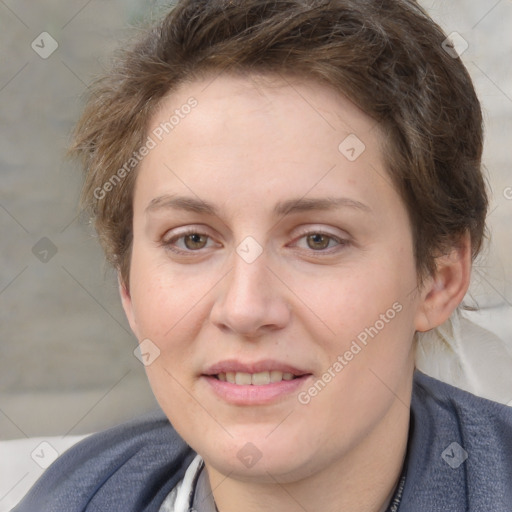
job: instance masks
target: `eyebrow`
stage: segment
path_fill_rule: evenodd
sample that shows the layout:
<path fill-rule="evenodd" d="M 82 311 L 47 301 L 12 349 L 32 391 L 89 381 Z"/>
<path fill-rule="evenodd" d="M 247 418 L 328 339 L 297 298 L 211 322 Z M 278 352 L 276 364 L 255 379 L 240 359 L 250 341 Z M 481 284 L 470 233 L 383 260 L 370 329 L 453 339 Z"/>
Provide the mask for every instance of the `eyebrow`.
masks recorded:
<path fill-rule="evenodd" d="M 371 213 L 371 208 L 362 202 L 350 198 L 342 197 L 328 197 L 324 198 L 304 198 L 292 199 L 277 203 L 274 209 L 275 215 L 282 216 L 288 215 L 293 213 L 297 213 L 314 210 L 319 211 L 324 211 L 333 210 L 341 208 L 352 208 L 367 213 Z"/>
<path fill-rule="evenodd" d="M 144 211 L 148 213 L 155 211 L 169 209 L 179 209 L 196 213 L 200 213 L 212 215 L 217 215 L 217 210 L 215 206 L 205 201 L 191 197 L 170 195 L 163 195 L 152 199 Z"/>
<path fill-rule="evenodd" d="M 290 199 L 276 204 L 273 210 L 274 216 L 283 216 L 308 211 L 324 211 L 333 210 L 341 208 L 351 208 L 366 213 L 371 213 L 371 208 L 362 202 L 350 198 L 342 197 L 328 197 L 324 198 L 304 198 Z M 152 199 L 145 210 L 146 214 L 159 210 L 172 209 L 183 210 L 196 213 L 218 216 L 220 211 L 212 204 L 200 199 L 191 197 L 174 195 L 163 195 Z"/>

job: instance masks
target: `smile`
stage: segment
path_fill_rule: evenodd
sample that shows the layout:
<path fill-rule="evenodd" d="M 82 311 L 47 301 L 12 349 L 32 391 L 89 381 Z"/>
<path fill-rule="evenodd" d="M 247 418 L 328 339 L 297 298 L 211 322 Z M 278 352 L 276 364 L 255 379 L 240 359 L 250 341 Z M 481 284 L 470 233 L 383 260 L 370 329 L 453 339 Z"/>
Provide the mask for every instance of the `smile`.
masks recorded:
<path fill-rule="evenodd" d="M 247 385 L 260 386 L 272 383 L 292 380 L 299 377 L 289 372 L 283 372 L 276 370 L 264 371 L 256 373 L 236 372 L 223 372 L 216 375 L 215 376 L 218 380 L 238 385 Z"/>
<path fill-rule="evenodd" d="M 218 398 L 231 405 L 246 406 L 267 405 L 288 399 L 295 396 L 306 383 L 313 377 L 311 373 L 281 361 L 268 359 L 255 362 L 243 362 L 236 360 L 227 360 L 219 362 L 209 367 L 201 376 L 204 383 L 208 385 L 208 389 Z"/>

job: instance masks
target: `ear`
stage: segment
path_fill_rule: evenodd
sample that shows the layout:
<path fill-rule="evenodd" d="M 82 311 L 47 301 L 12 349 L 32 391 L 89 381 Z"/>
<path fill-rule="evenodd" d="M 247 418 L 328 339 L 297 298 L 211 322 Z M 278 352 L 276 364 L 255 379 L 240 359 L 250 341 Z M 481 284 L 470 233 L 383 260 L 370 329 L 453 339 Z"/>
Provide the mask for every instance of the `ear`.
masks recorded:
<path fill-rule="evenodd" d="M 415 325 L 417 331 L 423 332 L 433 329 L 446 321 L 463 300 L 469 286 L 471 270 L 471 247 L 470 236 L 466 233 L 449 253 L 436 258 L 436 269 L 434 275 L 430 276 L 426 281 L 421 291 L 421 300 L 416 314 Z"/>
<path fill-rule="evenodd" d="M 126 285 L 120 273 L 118 271 L 118 279 L 119 291 L 123 308 L 132 331 L 138 339 L 140 339 L 132 301 L 129 289 Z"/>

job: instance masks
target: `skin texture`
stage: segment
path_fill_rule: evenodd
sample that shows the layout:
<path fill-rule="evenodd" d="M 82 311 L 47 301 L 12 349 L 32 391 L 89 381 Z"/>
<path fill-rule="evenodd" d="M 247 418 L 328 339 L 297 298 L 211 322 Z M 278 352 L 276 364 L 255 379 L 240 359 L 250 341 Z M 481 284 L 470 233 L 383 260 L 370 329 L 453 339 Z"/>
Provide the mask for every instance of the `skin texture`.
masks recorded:
<path fill-rule="evenodd" d="M 169 94 L 152 120 L 149 135 L 193 95 L 199 104 L 145 156 L 138 171 L 134 198 L 133 245 L 129 290 L 120 282 L 121 297 L 129 322 L 139 341 L 150 339 L 161 353 L 146 369 L 155 396 L 179 434 L 204 458 L 216 503 L 221 512 L 240 510 L 330 510 L 384 511 L 399 477 L 406 448 L 414 356 L 413 334 L 442 324 L 460 302 L 467 288 L 470 265 L 468 240 L 463 240 L 451 254 L 438 258 L 438 271 L 418 291 L 410 223 L 404 205 L 389 179 L 381 155 L 386 142 L 376 123 L 341 95 L 318 83 L 280 77 L 222 75 L 190 83 Z M 265 405 L 232 405 L 217 396 L 202 375 L 210 365 L 229 358 L 248 363 L 268 358 L 284 362 L 312 374 L 299 390 Z M 307 391 L 349 348 L 358 335 L 375 324 L 383 315 L 389 320 L 333 378 L 306 404 L 298 402 L 298 391 Z M 276 215 L 273 208 L 280 202 L 344 197 L 364 204 L 356 208 L 352 203 L 332 209 L 312 209 Z M 216 214 L 171 207 L 167 197 L 181 196 L 213 204 Z M 338 147 L 349 134 L 356 134 L 366 149 L 352 162 Z M 250 235 L 263 251 L 251 264 L 244 260 L 235 250 Z M 249 442 L 260 459 L 251 467 L 246 467 L 237 454 Z M 181 238 L 186 227 L 203 237 Z M 393 307 L 401 310 L 391 319 L 385 313 Z"/>

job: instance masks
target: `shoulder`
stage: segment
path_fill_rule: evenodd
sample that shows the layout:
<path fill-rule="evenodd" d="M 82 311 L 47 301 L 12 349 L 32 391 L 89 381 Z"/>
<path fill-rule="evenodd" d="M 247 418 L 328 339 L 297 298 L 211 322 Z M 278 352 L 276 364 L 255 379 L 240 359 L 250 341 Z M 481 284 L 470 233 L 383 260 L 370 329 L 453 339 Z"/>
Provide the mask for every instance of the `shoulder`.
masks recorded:
<path fill-rule="evenodd" d="M 104 510 L 148 512 L 158 511 L 160 505 L 171 490 L 181 478 L 195 454 L 178 435 L 162 412 L 158 411 L 88 437 L 67 451 L 52 464 L 13 512 L 75 512 Z"/>
<path fill-rule="evenodd" d="M 512 407 L 507 406 L 472 394 L 416 371 L 414 381 L 414 388 L 412 409 L 423 409 L 423 415 L 429 412 L 436 415 L 436 427 L 441 431 L 446 427 L 449 431 L 454 424 L 459 427 L 469 442 L 480 444 L 482 440 L 482 434 L 488 435 L 488 441 L 504 443 L 512 449 Z"/>
<path fill-rule="evenodd" d="M 512 509 L 512 408 L 474 395 L 427 376 L 417 371 L 415 375 L 411 411 L 411 431 L 409 446 L 406 492 L 403 500 L 412 502 L 417 507 L 429 503 L 428 510 L 437 511 L 480 510 L 499 511 Z"/>

